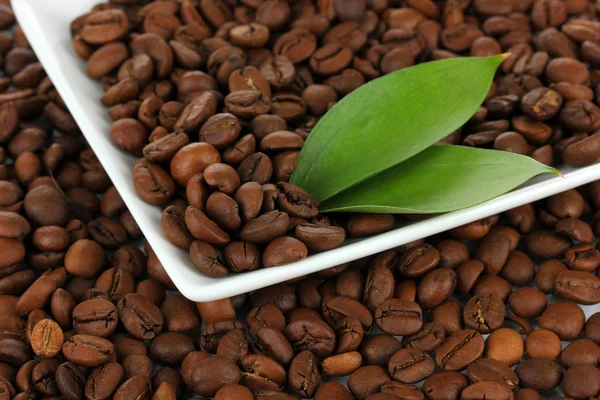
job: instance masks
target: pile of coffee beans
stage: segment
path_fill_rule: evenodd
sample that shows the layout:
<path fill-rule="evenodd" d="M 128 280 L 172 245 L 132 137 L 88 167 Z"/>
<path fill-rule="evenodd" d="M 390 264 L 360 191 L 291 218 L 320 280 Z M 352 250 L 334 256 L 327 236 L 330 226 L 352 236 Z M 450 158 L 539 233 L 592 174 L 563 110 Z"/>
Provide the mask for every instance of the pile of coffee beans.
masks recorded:
<path fill-rule="evenodd" d="M 317 400 L 486 400 L 596 399 L 600 394 L 600 313 L 586 306 L 600 304 L 600 250 L 593 244 L 600 235 L 600 181 L 428 238 L 289 282 L 219 301 L 194 304 L 179 294 L 149 245 L 140 250 L 133 240 L 143 238 L 128 211 L 41 68 L 36 94 L 1 103 L 0 111 L 15 128 L 0 141 L 0 345 L 0 399 L 167 400 L 205 398 L 220 400 L 291 400 L 308 397 Z M 14 38 L 0 37 L 8 43 L 2 70 L 14 71 L 0 97 L 19 92 L 15 77 L 31 74 L 23 57 L 35 58 L 17 27 Z M 0 5 L 0 16 L 13 15 Z"/>
<path fill-rule="evenodd" d="M 380 76 L 422 62 L 460 56 L 488 56 L 510 51 L 483 105 L 466 125 L 446 138 L 443 143 L 492 148 L 527 155 L 545 164 L 582 167 L 600 159 L 600 109 L 595 102 L 600 78 L 600 21 L 597 15 L 600 8 L 589 0 L 161 0 L 113 0 L 100 4 L 71 23 L 74 50 L 86 62 L 88 76 L 100 80 L 105 91 L 101 99 L 113 121 L 110 134 L 117 146 L 140 158 L 133 168 L 133 184 L 142 200 L 163 207 L 162 228 L 172 243 L 189 251 L 194 267 L 212 277 L 290 263 L 306 257 L 310 251 L 324 251 L 340 246 L 347 237 L 359 237 L 393 229 L 396 219 L 391 215 L 320 216 L 317 201 L 301 189 L 288 183 L 305 140 L 316 123 L 335 103 L 365 83 Z"/>
<path fill-rule="evenodd" d="M 297 398 L 391 400 L 500 399 L 541 400 L 542 396 L 559 400 L 597 398 L 600 394 L 600 313 L 590 306 L 600 304 L 600 250 L 594 244 L 600 236 L 600 181 L 372 256 L 250 293 L 214 302 L 192 303 L 179 294 L 149 245 L 137 247 L 142 234 L 41 67 L 18 26 L 12 36 L 0 34 L 1 69 L 0 124 L 0 399 L 166 399 L 211 398 L 218 400 L 292 400 Z M 0 0 L 0 28 L 12 28 L 15 22 L 10 6 Z M 370 225 L 357 218 L 356 225 L 362 229 Z"/>

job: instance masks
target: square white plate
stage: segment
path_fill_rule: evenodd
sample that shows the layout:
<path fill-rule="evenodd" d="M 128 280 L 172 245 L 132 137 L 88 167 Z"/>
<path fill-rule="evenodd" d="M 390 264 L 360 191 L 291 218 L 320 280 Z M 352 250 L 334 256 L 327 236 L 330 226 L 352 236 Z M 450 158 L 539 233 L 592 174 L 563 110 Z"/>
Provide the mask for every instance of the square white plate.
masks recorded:
<path fill-rule="evenodd" d="M 99 0 L 13 0 L 13 9 L 33 48 L 93 149 L 166 270 L 182 294 L 193 301 L 209 301 L 239 294 L 308 274 L 376 253 L 468 223 L 584 184 L 600 178 L 600 164 L 577 170 L 563 167 L 564 178 L 554 177 L 538 178 L 510 193 L 489 202 L 461 211 L 438 216 L 400 228 L 390 232 L 354 242 L 337 249 L 314 255 L 293 264 L 241 274 L 234 274 L 219 279 L 209 278 L 201 274 L 192 266 L 187 252 L 176 247 L 165 238 L 160 225 L 161 208 L 144 203 L 137 195 L 132 184 L 132 168 L 135 158 L 123 152 L 114 145 L 108 133 L 111 123 L 106 108 L 98 102 L 103 92 L 99 83 L 87 77 L 84 63 L 72 50 L 69 26 L 74 18 L 90 10 Z"/>

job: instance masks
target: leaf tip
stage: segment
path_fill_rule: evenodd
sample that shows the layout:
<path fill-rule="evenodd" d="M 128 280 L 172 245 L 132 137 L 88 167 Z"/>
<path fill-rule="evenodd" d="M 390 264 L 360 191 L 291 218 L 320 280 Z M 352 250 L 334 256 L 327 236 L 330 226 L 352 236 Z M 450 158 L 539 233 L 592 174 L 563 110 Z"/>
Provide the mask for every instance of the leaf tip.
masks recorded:
<path fill-rule="evenodd" d="M 507 52 L 505 53 L 504 53 L 500 55 L 502 59 L 502 61 L 506 60 L 509 56 L 510 58 L 511 52 Z"/>
<path fill-rule="evenodd" d="M 543 166 L 545 167 L 544 170 L 546 171 L 542 172 L 548 174 L 553 174 L 561 178 L 564 178 L 564 176 L 561 172 L 561 171 L 555 168 L 548 166 Z"/>

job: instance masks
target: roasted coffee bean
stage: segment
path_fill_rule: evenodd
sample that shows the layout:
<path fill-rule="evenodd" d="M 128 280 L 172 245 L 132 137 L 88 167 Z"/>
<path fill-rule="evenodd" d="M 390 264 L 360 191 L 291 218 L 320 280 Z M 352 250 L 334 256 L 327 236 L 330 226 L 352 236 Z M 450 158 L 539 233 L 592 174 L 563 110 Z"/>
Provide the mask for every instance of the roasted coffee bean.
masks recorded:
<path fill-rule="evenodd" d="M 522 362 L 518 365 L 515 371 L 519 378 L 521 387 L 531 388 L 540 391 L 548 391 L 554 389 L 560 384 L 563 374 L 559 365 L 551 361 L 539 359 L 530 359 Z"/>
<path fill-rule="evenodd" d="M 512 284 L 515 285 L 525 285 L 532 281 L 535 274 L 535 267 L 530 257 L 526 254 L 517 250 L 513 250 L 509 255 L 506 263 L 500 275 Z"/>
<path fill-rule="evenodd" d="M 95 336 L 77 334 L 73 336 L 62 345 L 62 350 L 63 354 L 68 360 L 84 366 L 94 367 L 109 361 L 114 351 L 114 345 L 106 339 Z"/>
<path fill-rule="evenodd" d="M 150 344 L 149 355 L 152 360 L 162 365 L 170 365 L 175 366 L 181 364 L 186 355 L 196 349 L 193 339 L 186 335 L 175 332 L 164 332 L 155 337 Z"/>
<path fill-rule="evenodd" d="M 343 319 L 350 316 L 354 316 L 359 319 L 365 331 L 369 331 L 373 322 L 373 317 L 368 309 L 359 302 L 350 298 L 341 296 L 337 296 L 328 300 L 324 306 L 323 313 L 325 320 L 329 320 L 333 324 L 334 324 Z M 387 308 L 380 306 L 382 311 L 382 315 Z"/>
<path fill-rule="evenodd" d="M 313 397 L 321 382 L 321 378 L 319 370 L 319 360 L 309 351 L 301 351 L 292 361 L 289 371 L 289 378 L 288 378 L 291 388 L 302 397 L 305 398 Z"/>
<path fill-rule="evenodd" d="M 597 346 L 591 339 L 581 339 L 570 343 L 565 348 L 560 356 L 561 364 L 568 369 L 577 364 L 582 364 L 597 365 L 600 354 Z"/>
<path fill-rule="evenodd" d="M 110 336 L 116 329 L 118 321 L 118 314 L 117 309 L 114 304 L 106 300 L 100 299 L 92 299 L 81 303 L 76 306 L 73 311 L 73 327 L 77 333 L 91 335 L 106 337 Z"/>
<path fill-rule="evenodd" d="M 445 371 L 459 371 L 465 368 L 467 365 L 481 357 L 484 349 L 484 340 L 480 333 L 471 329 L 465 329 L 454 333 L 444 340 L 436 352 L 436 362 L 439 368 Z"/>
<path fill-rule="evenodd" d="M 467 371 L 468 378 L 472 384 L 480 382 L 491 381 L 505 384 L 513 390 L 519 386 L 519 379 L 516 373 L 506 365 L 493 359 L 484 358 L 475 361 L 468 366 Z"/>
<path fill-rule="evenodd" d="M 500 298 L 494 295 L 476 295 L 469 300 L 465 307 L 463 314 L 466 326 L 476 330 L 481 333 L 489 333 L 500 327 L 505 315 L 505 308 L 504 304 Z"/>
<path fill-rule="evenodd" d="M 429 400 L 437 400 L 453 398 L 458 398 L 461 392 L 467 387 L 469 383 L 465 375 L 457 372 L 441 372 L 433 375 L 425 380 L 422 388 L 425 395 Z"/>
<path fill-rule="evenodd" d="M 442 326 L 434 321 L 423 325 L 423 327 L 417 333 L 407 336 L 403 336 L 402 345 L 407 348 L 412 348 L 422 350 L 428 352 L 432 352 L 441 344 L 445 337 L 445 332 Z"/>
<path fill-rule="evenodd" d="M 426 244 L 421 246 L 417 246 L 409 250 L 398 260 L 397 267 L 398 271 L 404 276 L 408 278 L 416 278 L 422 276 L 436 267 L 440 260 L 440 254 L 433 246 Z"/>
<path fill-rule="evenodd" d="M 119 319 L 125 328 L 133 337 L 144 340 L 148 340 L 152 339 L 162 330 L 163 322 L 163 318 L 158 307 L 153 304 L 143 296 L 133 293 L 129 293 L 118 303 Z"/>
<path fill-rule="evenodd" d="M 244 324 L 236 320 L 220 320 L 215 322 L 210 323 L 202 332 L 200 343 L 202 348 L 206 351 L 212 353 L 216 353 L 220 341 L 225 334 L 232 330 L 242 330 L 246 327 Z"/>
<path fill-rule="evenodd" d="M 430 321 L 439 323 L 444 329 L 447 336 L 455 332 L 464 328 L 463 315 L 463 308 L 461 304 L 452 300 L 448 300 L 430 311 Z"/>
<path fill-rule="evenodd" d="M 540 329 L 530 333 L 527 337 L 525 344 L 526 350 L 530 358 L 536 358 L 545 359 L 553 361 L 557 359 L 562 350 L 562 346 L 559 337 L 554 333 L 545 329 Z"/>
<path fill-rule="evenodd" d="M 58 324 L 54 321 L 49 319 L 43 319 L 36 324 L 31 334 L 31 346 L 35 354 L 42 358 L 51 358 L 57 355 L 61 350 L 64 339 L 62 330 Z"/>
<path fill-rule="evenodd" d="M 59 365 L 57 359 L 47 359 L 42 361 L 33 368 L 31 375 L 32 382 L 35 389 L 40 394 L 48 396 L 55 396 L 60 394 L 55 379 L 55 372 Z"/>
<path fill-rule="evenodd" d="M 128 23 L 126 14 L 119 10 L 113 9 L 96 12 L 87 17 L 83 26 L 80 32 L 82 38 L 88 43 L 95 45 L 99 45 L 113 41 L 121 38 L 127 33 L 128 27 Z"/>
<path fill-rule="evenodd" d="M 152 374 L 153 365 L 152 361 L 148 356 L 139 354 L 133 354 L 128 356 L 121 361 L 121 366 L 123 367 L 124 375 L 124 379 L 126 380 L 133 376 L 142 375 L 149 379 L 151 378 Z"/>
<path fill-rule="evenodd" d="M 92 370 L 85 384 L 85 392 L 86 398 L 92 398 L 107 399 L 112 397 L 118 388 L 123 379 L 124 373 L 123 369 L 120 364 L 114 363 L 108 363 L 99 366 Z"/>
<path fill-rule="evenodd" d="M 318 317 L 308 318 L 299 319 L 289 323 L 283 332 L 289 342 L 295 350 L 308 350 L 321 359 L 325 358 L 333 354 L 336 343 L 336 334 L 331 327 Z M 360 328 L 362 332 L 362 325 Z"/>
<path fill-rule="evenodd" d="M 69 400 L 74 400 L 84 398 L 84 392 L 86 376 L 83 368 L 72 362 L 66 362 L 59 365 L 55 373 L 56 385 L 62 396 Z"/>
<path fill-rule="evenodd" d="M 194 392 L 203 396 L 214 396 L 219 389 L 225 385 L 238 383 L 242 377 L 242 374 L 238 367 L 226 358 L 218 356 L 214 356 L 205 359 L 197 363 L 190 377 L 189 385 Z"/>
<path fill-rule="evenodd" d="M 547 329 L 557 334 L 561 340 L 573 340 L 578 337 L 583 328 L 585 321 L 585 316 L 581 308 L 573 302 L 569 301 L 560 301 L 549 306 L 542 314 L 539 321 L 540 327 L 544 329 Z"/>
<path fill-rule="evenodd" d="M 286 370 L 279 364 L 275 361 L 262 355 L 248 355 L 241 360 L 241 368 L 243 372 L 241 383 L 255 393 L 261 390 L 270 390 L 279 391 L 286 381 Z"/>
<path fill-rule="evenodd" d="M 422 318 L 422 311 L 418 304 L 413 302 L 395 299 L 388 299 L 383 302 L 375 309 L 374 318 L 376 323 L 381 330 L 387 334 L 407 336 L 418 332 L 421 328 L 423 323 Z"/>
<path fill-rule="evenodd" d="M 376 365 L 387 366 L 388 362 L 392 355 L 402 348 L 401 342 L 391 335 L 372 335 L 365 338 L 361 347 L 361 354 L 366 365 Z"/>
<path fill-rule="evenodd" d="M 324 374 L 332 376 L 345 376 L 350 374 L 359 368 L 362 362 L 362 357 L 360 353 L 356 351 L 347 352 L 325 358 L 322 364 Z"/>
<path fill-rule="evenodd" d="M 484 396 L 492 396 L 499 399 L 513 399 L 514 395 L 511 389 L 506 385 L 502 383 L 493 381 L 484 381 L 475 383 L 465 388 L 461 394 L 461 399 L 467 400 L 478 399 Z"/>
<path fill-rule="evenodd" d="M 403 383 L 414 383 L 422 380 L 432 374 L 435 367 L 435 364 L 427 352 L 417 349 L 402 349 L 394 354 L 390 359 L 388 365 L 388 372 L 392 378 Z"/>
<path fill-rule="evenodd" d="M 454 290 L 457 281 L 456 274 L 452 269 L 446 268 L 438 268 L 426 274 L 420 281 L 417 292 L 417 301 L 422 308 L 431 309 L 444 302 Z"/>
<path fill-rule="evenodd" d="M 272 328 L 265 327 L 257 331 L 254 341 L 254 345 L 256 352 L 272 358 L 285 367 L 289 366 L 294 354 L 294 352 L 286 337 L 280 332 Z"/>
<path fill-rule="evenodd" d="M 540 291 L 536 289 L 526 287 L 515 289 L 515 291 L 509 296 L 508 304 L 512 312 L 516 315 L 523 318 L 532 319 L 540 316 L 547 306 L 547 300 L 545 295 Z"/>

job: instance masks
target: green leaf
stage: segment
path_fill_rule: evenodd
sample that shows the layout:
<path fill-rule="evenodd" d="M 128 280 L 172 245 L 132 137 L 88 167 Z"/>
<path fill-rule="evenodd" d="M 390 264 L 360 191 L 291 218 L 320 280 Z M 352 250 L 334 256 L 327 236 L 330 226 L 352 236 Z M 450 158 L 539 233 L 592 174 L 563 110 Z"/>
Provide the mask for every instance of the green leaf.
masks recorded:
<path fill-rule="evenodd" d="M 511 190 L 538 174 L 552 173 L 560 175 L 558 171 L 542 164 L 530 158 L 512 153 L 458 146 L 432 146 L 432 147 L 370 179 L 345 191 L 322 203 L 320 210 L 324 212 L 352 212 L 420 214 L 442 213 L 466 208 L 490 200 Z"/>
<path fill-rule="evenodd" d="M 323 117 L 311 132 L 301 152 L 297 167 L 291 178 L 290 182 L 303 188 L 321 202 L 346 189 L 417 154 L 462 126 L 475 112 L 482 103 L 491 85 L 496 69 L 506 56 L 500 55 L 487 58 L 455 58 L 426 63 L 389 74 L 364 85 L 344 98 Z"/>

